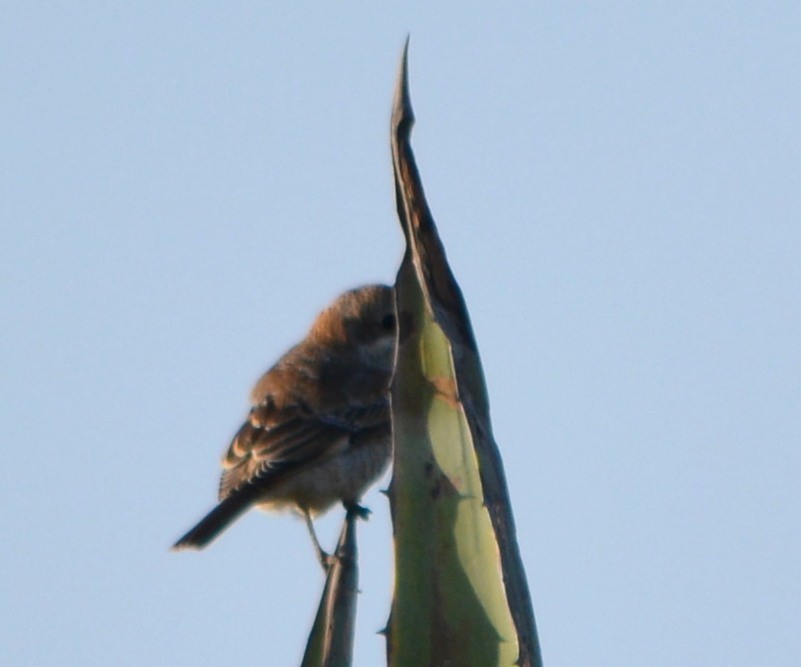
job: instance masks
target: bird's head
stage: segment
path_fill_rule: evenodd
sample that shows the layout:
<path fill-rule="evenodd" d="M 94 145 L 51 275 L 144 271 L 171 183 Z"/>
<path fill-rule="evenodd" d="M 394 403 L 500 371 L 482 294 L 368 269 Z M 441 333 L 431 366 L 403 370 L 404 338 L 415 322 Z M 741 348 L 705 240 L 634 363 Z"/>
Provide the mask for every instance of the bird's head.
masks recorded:
<path fill-rule="evenodd" d="M 375 369 L 391 372 L 394 361 L 394 353 L 397 330 L 397 321 L 393 288 L 385 285 L 376 284 L 360 287 L 343 293 L 325 310 L 316 319 L 309 336 L 338 348 L 350 356 L 355 353 L 361 363 Z"/>

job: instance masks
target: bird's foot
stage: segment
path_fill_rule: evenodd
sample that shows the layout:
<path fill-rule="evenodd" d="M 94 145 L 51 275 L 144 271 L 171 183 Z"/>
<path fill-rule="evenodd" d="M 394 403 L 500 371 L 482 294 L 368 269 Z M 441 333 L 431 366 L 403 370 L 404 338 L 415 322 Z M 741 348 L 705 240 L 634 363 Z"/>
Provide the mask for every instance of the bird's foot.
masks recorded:
<path fill-rule="evenodd" d="M 367 520 L 372 512 L 369 508 L 360 505 L 356 503 L 348 503 L 344 504 L 348 517 L 353 516 L 363 520 Z"/>
<path fill-rule="evenodd" d="M 334 563 L 336 559 L 335 555 L 330 554 L 320 548 L 318 551 L 318 557 L 321 567 L 326 575 Z"/>

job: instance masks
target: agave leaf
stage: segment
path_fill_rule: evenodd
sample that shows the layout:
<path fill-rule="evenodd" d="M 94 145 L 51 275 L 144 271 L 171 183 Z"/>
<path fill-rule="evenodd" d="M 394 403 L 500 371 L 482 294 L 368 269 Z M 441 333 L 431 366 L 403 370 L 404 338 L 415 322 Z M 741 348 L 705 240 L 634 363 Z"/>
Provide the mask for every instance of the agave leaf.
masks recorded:
<path fill-rule="evenodd" d="M 305 651 L 301 667 L 348 667 L 352 660 L 358 588 L 358 575 L 356 533 L 355 526 L 357 515 L 348 511 L 340 536 L 336 551 L 331 560 L 323 593 Z"/>
<path fill-rule="evenodd" d="M 392 149 L 398 213 L 408 246 L 395 283 L 400 337 L 391 392 L 394 441 L 394 471 L 389 493 L 393 520 L 396 568 L 395 588 L 388 630 L 388 664 L 396 667 L 442 666 L 541 665 L 541 657 L 528 587 L 516 541 L 514 524 L 499 451 L 492 435 L 487 395 L 478 351 L 463 296 L 453 276 L 427 204 L 410 144 L 410 134 L 414 119 L 408 94 L 407 43 L 397 84 L 392 119 Z"/>

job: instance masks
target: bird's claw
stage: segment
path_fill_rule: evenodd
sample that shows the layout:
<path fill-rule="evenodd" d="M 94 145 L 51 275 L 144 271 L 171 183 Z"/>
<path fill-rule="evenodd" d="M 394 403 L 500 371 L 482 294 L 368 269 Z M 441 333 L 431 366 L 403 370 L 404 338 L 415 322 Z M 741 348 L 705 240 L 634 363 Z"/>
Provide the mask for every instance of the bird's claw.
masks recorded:
<path fill-rule="evenodd" d="M 328 553 L 320 548 L 318 554 L 318 558 L 322 568 L 325 574 L 327 574 L 334 563 L 336 559 L 336 556 Z"/>
<path fill-rule="evenodd" d="M 348 517 L 354 516 L 358 518 L 363 520 L 367 520 L 372 512 L 369 508 L 354 503 L 345 505 L 346 510 Z"/>

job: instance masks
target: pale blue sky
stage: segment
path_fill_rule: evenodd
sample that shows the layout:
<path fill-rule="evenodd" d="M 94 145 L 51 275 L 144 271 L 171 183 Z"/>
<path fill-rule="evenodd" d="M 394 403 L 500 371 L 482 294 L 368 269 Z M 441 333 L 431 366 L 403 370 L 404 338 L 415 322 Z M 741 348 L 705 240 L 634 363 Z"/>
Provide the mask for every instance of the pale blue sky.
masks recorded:
<path fill-rule="evenodd" d="M 801 8 L 798 2 L 552 3 L 503 8 L 415 2 L 379 9 L 366 3 L 264 7 L 261 3 L 7 4 L 0 10 L 0 281 L 3 465 L 0 505 L 0 664 L 26 666 L 297 664 L 323 583 L 302 523 L 287 517 L 247 516 L 204 553 L 169 553 L 168 546 L 214 503 L 219 457 L 245 413 L 249 386 L 306 328 L 319 308 L 343 288 L 393 278 L 401 253 L 387 137 L 393 81 L 403 40 L 411 32 L 411 91 L 418 121 L 413 141 L 433 211 L 476 327 L 547 665 L 797 665 L 801 644 Z M 383 495 L 368 496 L 375 517 L 360 528 L 362 579 L 356 665 L 381 665 L 391 577 L 388 511 Z M 319 529 L 332 544 L 342 517 L 336 511 Z"/>

